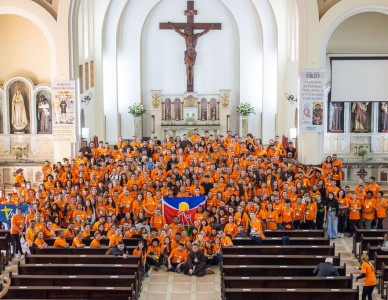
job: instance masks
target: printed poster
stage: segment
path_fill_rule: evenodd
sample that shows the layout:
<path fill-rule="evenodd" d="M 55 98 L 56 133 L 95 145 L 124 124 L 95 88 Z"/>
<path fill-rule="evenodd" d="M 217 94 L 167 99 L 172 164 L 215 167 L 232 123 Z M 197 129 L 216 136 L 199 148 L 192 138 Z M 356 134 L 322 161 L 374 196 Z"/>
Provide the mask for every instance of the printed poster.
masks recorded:
<path fill-rule="evenodd" d="M 301 71 L 300 78 L 300 91 L 299 124 L 299 132 L 323 132 L 324 130 L 323 122 L 324 118 L 325 88 L 325 71 L 314 69 L 305 69 Z"/>
<path fill-rule="evenodd" d="M 74 142 L 76 141 L 75 128 L 75 97 L 76 93 L 75 88 L 75 81 L 56 81 L 52 83 L 52 102 L 53 120 L 52 119 L 53 126 L 53 139 L 60 141 L 67 141 Z"/>

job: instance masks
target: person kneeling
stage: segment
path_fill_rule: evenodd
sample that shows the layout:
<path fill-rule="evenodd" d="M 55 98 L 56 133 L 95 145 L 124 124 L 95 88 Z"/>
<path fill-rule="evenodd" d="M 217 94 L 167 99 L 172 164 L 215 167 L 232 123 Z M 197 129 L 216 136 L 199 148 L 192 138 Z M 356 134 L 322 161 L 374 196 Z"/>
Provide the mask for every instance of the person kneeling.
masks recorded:
<path fill-rule="evenodd" d="M 184 248 L 184 244 L 183 243 L 179 243 L 177 248 L 173 249 L 170 254 L 167 260 L 167 271 L 180 272 L 181 270 L 182 265 L 184 264 L 187 259 L 187 252 Z"/>

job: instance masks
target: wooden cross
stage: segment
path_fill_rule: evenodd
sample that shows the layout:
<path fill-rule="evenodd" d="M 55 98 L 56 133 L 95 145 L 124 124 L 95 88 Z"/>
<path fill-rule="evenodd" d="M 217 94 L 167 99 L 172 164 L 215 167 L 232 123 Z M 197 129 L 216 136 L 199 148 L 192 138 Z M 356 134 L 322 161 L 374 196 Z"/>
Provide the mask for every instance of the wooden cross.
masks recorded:
<path fill-rule="evenodd" d="M 187 85 L 187 92 L 194 92 L 194 68 L 197 52 L 196 54 L 195 48 L 199 37 L 205 34 L 211 30 L 221 30 L 221 23 L 194 23 L 194 16 L 197 15 L 197 10 L 194 9 L 194 1 L 187 1 L 187 9 L 185 10 L 185 14 L 187 17 L 187 23 L 160 23 L 160 29 L 171 29 L 175 31 L 185 39 L 186 46 L 186 50 L 184 54 L 185 58 L 184 59 L 186 65 Z M 202 32 L 194 34 L 194 30 L 203 30 Z"/>
<path fill-rule="evenodd" d="M 364 180 L 365 176 L 368 174 L 362 166 L 361 168 L 357 173 L 357 174 L 360 178 L 360 179 Z"/>

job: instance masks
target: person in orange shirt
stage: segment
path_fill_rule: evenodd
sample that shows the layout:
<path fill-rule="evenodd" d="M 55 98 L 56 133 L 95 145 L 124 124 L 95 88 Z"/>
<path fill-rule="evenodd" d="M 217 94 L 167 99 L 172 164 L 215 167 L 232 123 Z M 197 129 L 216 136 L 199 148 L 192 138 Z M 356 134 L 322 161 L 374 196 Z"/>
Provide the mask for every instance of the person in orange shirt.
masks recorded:
<path fill-rule="evenodd" d="M 224 228 L 224 231 L 227 236 L 233 237 L 238 233 L 238 229 L 236 224 L 234 222 L 233 216 L 229 216 L 229 223 L 226 224 Z"/>
<path fill-rule="evenodd" d="M 284 207 L 282 211 L 282 220 L 283 218 L 282 227 L 285 229 L 294 229 L 293 226 L 295 216 L 295 212 L 291 207 L 291 202 L 288 198 L 284 203 Z"/>
<path fill-rule="evenodd" d="M 181 266 L 186 262 L 187 258 L 187 253 L 185 249 L 184 250 L 184 245 L 183 243 L 179 243 L 177 248 L 173 249 L 170 254 L 167 260 L 167 271 L 178 272 L 182 271 L 181 270 Z"/>
<path fill-rule="evenodd" d="M 361 258 L 362 260 L 361 271 L 361 275 L 355 278 L 356 282 L 360 279 L 364 278 L 364 281 L 362 293 L 362 299 L 365 300 L 368 298 L 368 300 L 373 300 L 372 295 L 374 288 L 376 285 L 376 277 L 375 270 L 373 265 L 369 260 L 369 258 L 367 254 L 363 254 Z"/>
<path fill-rule="evenodd" d="M 12 217 L 11 222 L 11 228 L 10 232 L 14 241 L 16 246 L 15 253 L 16 257 L 19 258 L 23 255 L 22 246 L 21 247 L 20 237 L 22 236 L 24 227 L 25 225 L 25 219 L 20 208 L 16 208 L 16 214 Z"/>
<path fill-rule="evenodd" d="M 155 215 L 151 217 L 150 223 L 151 227 L 155 228 L 159 230 L 162 229 L 163 225 L 166 224 L 166 220 L 164 216 L 161 215 L 161 211 L 158 207 L 155 211 Z"/>
<path fill-rule="evenodd" d="M 65 230 L 62 230 L 58 232 L 58 236 L 55 241 L 54 243 L 54 247 L 67 248 L 69 247 L 69 242 L 68 244 L 65 236 L 64 231 Z"/>
<path fill-rule="evenodd" d="M 248 228 L 249 218 L 246 212 L 244 212 L 242 206 L 238 204 L 237 211 L 234 216 L 235 223 L 238 225 L 241 224 L 243 227 L 244 231 L 247 231 Z"/>
<path fill-rule="evenodd" d="M 101 247 L 100 242 L 100 241 L 102 237 L 100 233 L 101 232 L 96 231 L 94 235 L 94 238 L 90 244 L 90 248 L 99 248 Z"/>
<path fill-rule="evenodd" d="M 300 196 L 299 195 L 296 199 L 296 203 L 294 203 L 292 207 L 295 213 L 294 222 L 294 229 L 300 229 L 302 224 L 301 224 L 304 218 L 305 210 L 305 206 L 302 202 L 302 197 Z"/>
<path fill-rule="evenodd" d="M 386 199 L 384 198 L 383 197 L 383 192 L 378 190 L 376 200 L 376 204 L 377 222 L 377 229 L 383 229 L 383 221 L 387 214 L 388 204 Z"/>
<path fill-rule="evenodd" d="M 226 232 L 220 231 L 218 233 L 219 240 L 220 238 L 220 243 L 222 248 L 224 247 L 228 247 L 233 246 L 233 243 L 231 238 L 224 233 Z"/>
<path fill-rule="evenodd" d="M 48 247 L 48 244 L 45 242 L 44 237 L 44 233 L 41 231 L 39 231 L 36 236 L 35 240 L 34 241 L 34 245 L 40 249 L 43 249 Z"/>
<path fill-rule="evenodd" d="M 361 205 L 359 200 L 357 200 L 357 197 L 355 193 L 354 195 L 353 193 L 352 198 L 349 202 L 349 230 L 350 232 L 349 237 L 352 237 L 355 230 L 355 228 L 359 228 L 360 217 Z"/>
<path fill-rule="evenodd" d="M 148 246 L 147 251 L 147 256 L 146 260 L 149 265 L 155 265 L 154 270 L 157 271 L 161 268 L 160 267 L 163 263 L 163 257 L 161 254 L 161 249 L 159 245 L 159 243 L 160 243 L 158 238 L 153 238 L 155 239 L 152 239 L 151 245 Z"/>
<path fill-rule="evenodd" d="M 254 212 L 250 212 L 250 234 L 252 239 L 258 238 L 258 237 L 262 238 L 266 237 L 264 235 L 262 224 L 262 222 L 256 218 L 256 214 Z"/>
<path fill-rule="evenodd" d="M 312 202 L 312 200 L 310 196 L 307 196 L 306 198 L 306 202 L 305 207 L 306 205 L 306 210 L 304 220 L 306 230 L 307 229 L 314 229 L 316 226 L 316 222 L 317 206 L 315 202 Z"/>
<path fill-rule="evenodd" d="M 371 191 L 367 191 L 366 195 L 366 199 L 365 199 L 363 204 L 362 205 L 363 211 L 362 216 L 365 222 L 365 228 L 367 229 L 371 229 L 372 223 L 375 217 L 376 207 L 376 201 L 373 197 L 373 192 Z"/>
<path fill-rule="evenodd" d="M 75 233 L 75 238 L 73 239 L 72 246 L 74 247 L 81 248 L 85 247 L 85 245 L 82 240 L 82 231 L 80 230 L 76 230 Z"/>
<path fill-rule="evenodd" d="M 266 224 L 267 230 L 276 230 L 277 228 L 277 226 L 278 212 L 273 210 L 273 205 L 272 203 L 268 203 L 266 214 Z"/>

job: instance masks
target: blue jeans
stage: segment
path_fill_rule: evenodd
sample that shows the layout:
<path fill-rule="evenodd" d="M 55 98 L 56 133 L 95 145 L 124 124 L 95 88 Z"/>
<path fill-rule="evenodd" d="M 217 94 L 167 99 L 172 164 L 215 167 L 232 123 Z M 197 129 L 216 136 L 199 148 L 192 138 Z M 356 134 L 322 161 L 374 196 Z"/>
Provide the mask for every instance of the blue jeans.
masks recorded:
<path fill-rule="evenodd" d="M 338 219 L 339 218 L 335 219 L 336 213 L 337 212 L 329 211 L 327 213 L 327 229 L 328 237 L 333 239 L 337 238 L 338 230 Z"/>

